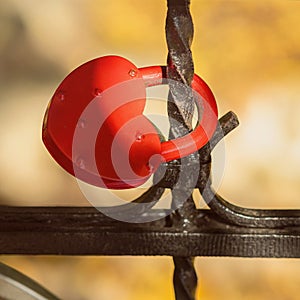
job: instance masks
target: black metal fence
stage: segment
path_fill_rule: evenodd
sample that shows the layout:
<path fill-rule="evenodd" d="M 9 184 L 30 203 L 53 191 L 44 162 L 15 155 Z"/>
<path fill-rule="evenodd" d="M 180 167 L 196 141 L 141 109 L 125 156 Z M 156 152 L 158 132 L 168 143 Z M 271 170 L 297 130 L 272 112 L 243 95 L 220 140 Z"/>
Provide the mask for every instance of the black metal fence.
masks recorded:
<path fill-rule="evenodd" d="M 184 186 L 177 186 L 178 175 L 182 166 L 179 160 L 165 164 L 166 172 L 163 179 L 138 199 L 150 203 L 141 214 L 141 222 L 137 224 L 124 223 L 110 218 L 99 212 L 95 207 L 0 207 L 0 254 L 79 255 L 162 255 L 173 256 L 175 265 L 174 284 L 176 299 L 181 300 L 195 299 L 195 292 L 197 284 L 197 278 L 193 263 L 196 256 L 274 257 L 300 258 L 300 210 L 262 210 L 242 208 L 232 204 L 213 191 L 211 184 L 211 152 L 220 140 L 239 125 L 235 113 L 229 112 L 220 119 L 218 127 L 209 144 L 187 158 L 186 166 L 189 170 L 190 177 L 197 179 L 197 187 L 210 209 L 196 209 L 192 195 L 194 188 L 187 179 Z M 184 112 L 193 110 L 193 100 L 189 94 L 176 86 L 176 82 L 189 86 L 194 74 L 192 54 L 190 48 L 193 35 L 193 24 L 189 9 L 189 0 L 169 0 L 166 32 L 169 53 L 168 57 L 167 78 L 174 80 L 175 84 L 170 85 L 168 112 L 170 119 L 170 138 L 176 138 L 192 128 L 191 115 Z M 149 208 L 161 197 L 165 189 L 171 189 L 173 203 L 179 200 L 181 193 L 188 195 L 186 202 L 167 217 L 159 218 L 162 211 Z M 158 221 L 142 222 L 148 219 L 150 213 Z"/>

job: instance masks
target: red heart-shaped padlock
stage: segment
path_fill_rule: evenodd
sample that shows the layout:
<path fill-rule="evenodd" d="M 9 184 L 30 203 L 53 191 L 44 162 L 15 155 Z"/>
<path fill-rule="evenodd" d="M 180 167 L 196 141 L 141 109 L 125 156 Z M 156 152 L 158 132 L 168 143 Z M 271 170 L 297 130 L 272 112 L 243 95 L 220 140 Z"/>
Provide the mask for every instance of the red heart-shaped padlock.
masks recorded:
<path fill-rule="evenodd" d="M 216 128 L 217 120 L 217 108 L 214 97 L 207 85 L 196 75 L 191 86 L 204 100 L 201 104 L 203 109 L 202 118 L 193 132 L 181 138 L 161 143 L 159 136 L 154 126 L 143 114 L 146 98 L 146 87 L 162 83 L 163 72 L 161 67 L 152 67 L 139 69 L 126 59 L 116 56 L 106 56 L 88 62 L 77 68 L 65 78 L 56 91 L 50 102 L 44 119 L 43 132 L 43 140 L 50 153 L 63 168 L 83 181 L 97 186 L 115 189 L 124 189 L 140 186 L 152 175 L 163 161 L 168 161 L 188 155 L 196 151 L 206 144 Z"/>

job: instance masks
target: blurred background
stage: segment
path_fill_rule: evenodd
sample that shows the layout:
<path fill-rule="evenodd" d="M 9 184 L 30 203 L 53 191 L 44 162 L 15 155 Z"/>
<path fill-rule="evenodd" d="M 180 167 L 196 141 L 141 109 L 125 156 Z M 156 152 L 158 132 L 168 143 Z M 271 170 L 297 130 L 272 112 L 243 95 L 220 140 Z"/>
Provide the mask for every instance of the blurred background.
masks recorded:
<path fill-rule="evenodd" d="M 110 0 L 0 0 L 0 117 L 1 121 L 0 134 L 0 202 L 6 205 L 90 205 L 79 189 L 75 179 L 62 170 L 47 153 L 41 141 L 41 125 L 46 106 L 54 91 L 65 75 L 82 63 L 96 57 L 111 54 L 124 56 L 139 66 L 165 64 L 167 53 L 164 31 L 166 12 L 166 1 Z M 224 197 L 241 206 L 264 208 L 299 208 L 300 180 L 300 134 L 299 125 L 300 103 L 300 1 L 208 1 L 192 0 L 191 9 L 195 27 L 193 50 L 196 72 L 207 81 L 216 96 L 221 115 L 231 110 L 238 114 L 242 125 L 226 138 L 226 154 L 224 176 L 217 188 Z M 63 299 L 69 300 L 114 299 L 126 300 L 143 299 L 173 299 L 172 278 L 173 267 L 171 258 L 157 257 L 42 257 L 2 256 L 1 260 L 35 279 Z M 261 299 L 284 300 L 299 299 L 300 273 L 300 260 L 273 259 L 197 258 L 196 263 L 199 278 L 198 299 L 204 300 L 227 299 Z M 214 169 L 218 171 L 218 164 L 214 163 Z"/>

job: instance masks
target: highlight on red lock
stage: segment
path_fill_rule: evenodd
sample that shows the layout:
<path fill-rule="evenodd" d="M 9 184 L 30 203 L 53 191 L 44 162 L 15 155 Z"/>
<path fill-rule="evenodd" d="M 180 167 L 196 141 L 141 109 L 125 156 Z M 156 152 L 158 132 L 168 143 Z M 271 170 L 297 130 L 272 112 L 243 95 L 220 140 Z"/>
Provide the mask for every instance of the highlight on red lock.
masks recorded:
<path fill-rule="evenodd" d="M 162 112 L 146 116 L 144 112 L 147 102 L 147 92 L 152 87 L 170 84 L 170 79 L 166 80 L 164 67 L 157 66 L 153 67 L 139 68 L 124 58 L 117 56 L 106 56 L 87 62 L 76 69 L 67 76 L 57 89 L 50 103 L 45 116 L 43 128 L 43 140 L 48 150 L 53 157 L 66 171 L 75 176 L 83 193 L 92 205 L 108 216 L 126 222 L 145 222 L 152 221 L 154 217 L 150 212 L 162 198 L 160 184 L 163 180 L 168 162 L 179 159 L 181 160 L 179 176 L 176 185 L 184 185 L 189 178 L 189 184 L 196 188 L 197 184 L 197 178 L 191 179 L 187 156 L 196 152 L 208 143 L 215 131 L 218 124 L 218 113 L 215 99 L 210 89 L 200 77 L 195 75 L 189 92 L 192 93 L 197 113 L 196 125 L 193 130 L 176 139 L 166 140 L 169 131 L 168 116 Z M 143 202 L 143 194 L 134 201 L 130 202 L 123 199 L 114 191 L 140 189 L 146 189 L 146 193 L 154 193 L 153 202 Z M 181 206 L 189 195 L 185 195 L 168 209 L 163 210 L 159 217 L 163 218 Z M 153 97 L 151 102 L 167 102 L 166 97 Z M 102 196 L 94 192 L 102 190 Z M 103 190 L 109 193 L 103 198 Z M 176 125 L 176 121 L 172 119 L 172 125 Z M 198 156 L 198 165 L 200 169 L 200 160 Z M 177 87 L 182 83 L 176 82 Z"/>

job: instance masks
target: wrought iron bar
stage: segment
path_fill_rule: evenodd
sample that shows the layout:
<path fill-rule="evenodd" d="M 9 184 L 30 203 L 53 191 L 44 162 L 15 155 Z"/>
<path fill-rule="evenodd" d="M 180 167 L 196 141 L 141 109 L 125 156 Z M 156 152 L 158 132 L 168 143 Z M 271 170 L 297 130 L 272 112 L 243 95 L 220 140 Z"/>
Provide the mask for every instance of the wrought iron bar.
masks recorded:
<path fill-rule="evenodd" d="M 190 0 L 168 0 L 168 10 L 166 22 L 166 36 L 169 52 L 167 62 L 167 76 L 170 88 L 168 106 L 168 112 L 170 124 L 170 129 L 169 138 L 171 139 L 186 135 L 192 128 L 192 121 L 194 110 L 194 100 L 190 85 L 194 75 L 194 65 L 190 48 L 193 37 L 193 23 L 189 8 L 190 4 Z M 174 214 L 171 215 L 171 221 L 173 225 L 181 227 L 183 231 L 189 230 L 193 225 L 196 208 L 192 195 L 194 187 L 193 182 L 193 177 L 198 176 L 198 172 L 191 172 L 189 178 L 186 177 L 185 186 L 177 185 L 175 179 L 171 188 L 173 206 L 178 207 Z M 197 285 L 197 277 L 194 265 L 194 257 L 175 257 L 173 259 L 175 267 L 173 280 L 176 298 L 179 300 L 191 300 L 195 299 L 195 293 Z M 197 159 L 198 153 L 194 153 L 185 159 L 186 164 L 191 163 Z M 179 176 L 180 168 L 173 168 L 172 176 L 174 179 Z M 187 199 L 180 205 L 183 197 Z"/>
<path fill-rule="evenodd" d="M 93 207 L 0 207 L 0 254 L 38 255 L 163 255 L 181 257 L 211 256 L 250 257 L 279 257 L 300 258 L 300 227 L 276 229 L 264 228 L 251 228 L 244 226 L 231 225 L 225 222 L 211 210 L 197 210 L 196 227 L 184 233 L 181 228 L 168 226 L 164 219 L 149 223 L 133 224 L 125 224 L 107 217 Z M 158 209 L 148 212 L 157 215 L 161 213 Z"/>
<path fill-rule="evenodd" d="M 211 186 L 211 152 L 217 143 L 238 125 L 238 118 L 230 111 L 219 120 L 219 125 L 210 142 L 198 152 L 187 157 L 184 162 L 178 160 L 165 164 L 166 171 L 163 178 L 140 197 L 132 202 L 139 203 L 138 210 L 133 211 L 132 218 L 136 220 L 136 213 L 140 214 L 139 221 L 142 223 L 128 224 L 111 219 L 93 207 L 0 207 L 0 254 L 111 255 L 164 255 L 173 256 L 175 268 L 174 273 L 174 287 L 177 300 L 194 300 L 197 283 L 197 278 L 194 266 L 194 256 L 281 257 L 300 258 L 300 210 L 263 210 L 243 208 L 230 203 L 214 192 Z M 170 91 L 168 105 L 168 111 L 170 122 L 170 139 L 182 136 L 192 129 L 192 118 L 194 110 L 193 96 L 189 88 L 194 72 L 193 60 L 190 48 L 193 37 L 193 24 L 190 12 L 190 0 L 168 0 L 168 13 L 166 23 L 166 35 L 169 53 L 168 57 L 167 76 L 169 80 Z M 166 211 L 151 209 L 161 197 L 166 188 L 172 189 L 173 207 L 179 208 L 167 218 L 159 218 L 159 216 L 166 215 Z M 196 177 L 197 187 L 211 210 L 196 210 L 192 194 Z M 182 168 L 188 168 L 189 174 L 184 186 L 177 184 L 177 179 Z M 116 208 L 121 215 L 125 210 L 128 216 L 133 205 L 124 205 Z M 151 213 L 156 221 L 147 222 Z M 188 199 L 181 206 L 183 196 Z"/>

